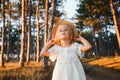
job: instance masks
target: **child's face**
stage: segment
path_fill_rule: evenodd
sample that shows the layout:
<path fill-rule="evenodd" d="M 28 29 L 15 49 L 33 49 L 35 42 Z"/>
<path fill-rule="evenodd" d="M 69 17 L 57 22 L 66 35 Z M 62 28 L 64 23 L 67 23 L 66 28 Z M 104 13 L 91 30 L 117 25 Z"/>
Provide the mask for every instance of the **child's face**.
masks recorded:
<path fill-rule="evenodd" d="M 56 35 L 58 39 L 62 40 L 65 39 L 66 39 L 70 40 L 71 34 L 71 29 L 67 26 L 62 25 L 58 27 L 57 31 L 57 35 Z"/>

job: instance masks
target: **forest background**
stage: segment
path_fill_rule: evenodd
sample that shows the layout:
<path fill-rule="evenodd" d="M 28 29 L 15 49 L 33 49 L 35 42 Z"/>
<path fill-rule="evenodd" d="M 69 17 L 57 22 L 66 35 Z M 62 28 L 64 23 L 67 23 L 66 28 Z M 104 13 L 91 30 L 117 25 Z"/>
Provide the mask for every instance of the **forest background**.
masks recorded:
<path fill-rule="evenodd" d="M 85 58 L 92 58 L 104 56 L 106 57 L 108 56 L 112 56 L 119 55 L 120 53 L 120 5 L 120 1 L 118 0 L 74 0 L 78 2 L 76 12 L 74 16 L 70 18 L 68 18 L 66 13 L 63 9 L 64 5 L 62 4 L 66 2 L 65 0 L 17 0 L 17 2 L 13 2 L 10 0 L 0 0 L 0 50 L 0 67 L 4 67 L 6 63 L 8 63 L 12 61 L 18 62 L 18 66 L 20 67 L 24 67 L 25 62 L 29 65 L 31 61 L 36 61 L 34 62 L 39 63 L 41 61 L 40 52 L 41 49 L 51 37 L 51 31 L 55 24 L 60 20 L 69 20 L 73 22 L 76 26 L 79 34 L 83 36 L 92 44 L 93 48 L 85 54 Z M 46 65 L 46 61 L 49 59 L 45 59 L 44 61 L 44 65 Z"/>

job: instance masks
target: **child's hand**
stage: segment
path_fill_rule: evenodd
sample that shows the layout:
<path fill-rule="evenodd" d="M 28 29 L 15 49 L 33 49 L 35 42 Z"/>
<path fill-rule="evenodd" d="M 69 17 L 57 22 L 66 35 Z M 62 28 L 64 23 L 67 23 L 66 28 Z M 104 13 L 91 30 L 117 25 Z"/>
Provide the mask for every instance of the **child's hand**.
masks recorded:
<path fill-rule="evenodd" d="M 76 35 L 75 40 L 81 42 L 82 44 L 81 51 L 83 52 L 87 51 L 92 48 L 91 44 L 84 38 L 81 36 L 77 36 Z"/>
<path fill-rule="evenodd" d="M 80 41 L 81 40 L 81 36 L 76 36 L 75 39 L 75 41 Z"/>
<path fill-rule="evenodd" d="M 51 46 L 55 45 L 56 44 L 55 40 L 51 39 L 47 44 Z"/>

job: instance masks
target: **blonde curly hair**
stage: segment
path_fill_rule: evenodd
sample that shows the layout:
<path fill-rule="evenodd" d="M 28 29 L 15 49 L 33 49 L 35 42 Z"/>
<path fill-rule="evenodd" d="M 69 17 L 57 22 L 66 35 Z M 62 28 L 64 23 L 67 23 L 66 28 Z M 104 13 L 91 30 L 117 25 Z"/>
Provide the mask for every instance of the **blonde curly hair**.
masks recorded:
<path fill-rule="evenodd" d="M 56 24 L 53 28 L 52 31 L 52 39 L 54 39 L 57 43 L 58 44 L 60 45 L 60 40 L 57 39 L 57 37 L 56 33 L 59 26 L 66 26 L 70 28 L 71 32 L 71 40 L 70 41 L 71 43 L 74 42 L 74 38 L 79 35 L 78 34 L 78 33 L 75 25 L 72 23 L 68 21 L 60 21 L 57 23 Z"/>

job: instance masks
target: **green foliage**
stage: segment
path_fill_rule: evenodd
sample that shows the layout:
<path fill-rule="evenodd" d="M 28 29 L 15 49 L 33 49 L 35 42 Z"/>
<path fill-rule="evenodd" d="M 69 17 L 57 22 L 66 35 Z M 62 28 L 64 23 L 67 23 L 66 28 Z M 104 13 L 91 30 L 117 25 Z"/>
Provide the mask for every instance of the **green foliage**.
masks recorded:
<path fill-rule="evenodd" d="M 109 52 L 113 53 L 115 50 L 119 50 L 118 47 L 117 38 L 115 36 L 117 35 L 113 33 L 112 34 L 110 30 L 114 29 L 107 26 L 113 26 L 113 22 L 110 4 L 110 0 L 80 0 L 80 2 L 78 6 L 79 8 L 77 10 L 77 14 L 76 14 L 78 22 L 75 24 L 77 24 L 77 28 L 83 30 L 87 27 L 89 27 L 94 32 L 90 33 L 94 37 L 92 37 L 94 41 L 90 41 L 94 44 L 93 47 L 98 47 L 96 48 L 99 53 L 99 54 L 103 54 L 105 53 L 107 54 Z M 120 11 L 118 6 L 120 2 L 120 1 L 117 0 L 113 1 L 115 11 L 116 9 L 116 15 L 118 19 L 119 17 L 119 11 Z M 85 32 L 84 36 L 86 36 L 86 39 L 87 37 L 89 41 L 90 39 L 90 35 L 88 36 Z M 111 46 L 114 45 L 115 47 L 115 48 Z M 98 37 L 97 37 L 94 35 L 98 35 Z M 93 42 L 96 40 L 96 43 Z M 97 46 L 94 45 L 96 44 Z M 119 23 L 118 24 L 119 26 Z"/>
<path fill-rule="evenodd" d="M 101 26 L 107 22 L 108 23 L 111 23 L 109 22 L 111 21 L 106 19 L 110 19 L 111 15 L 110 17 L 111 13 L 110 12 L 109 0 L 103 0 L 105 1 L 101 0 L 83 0 L 81 1 L 80 2 L 78 10 L 77 8 L 77 13 L 79 14 L 76 15 L 78 20 L 78 23 L 80 23 L 80 26 L 92 26 L 94 30 L 95 29 L 102 29 L 99 27 L 103 27 Z"/>

